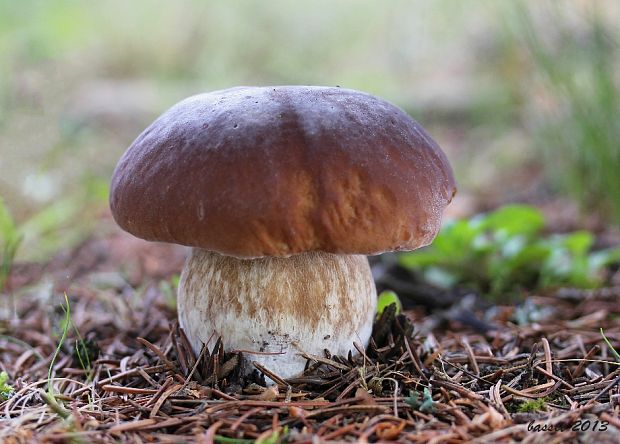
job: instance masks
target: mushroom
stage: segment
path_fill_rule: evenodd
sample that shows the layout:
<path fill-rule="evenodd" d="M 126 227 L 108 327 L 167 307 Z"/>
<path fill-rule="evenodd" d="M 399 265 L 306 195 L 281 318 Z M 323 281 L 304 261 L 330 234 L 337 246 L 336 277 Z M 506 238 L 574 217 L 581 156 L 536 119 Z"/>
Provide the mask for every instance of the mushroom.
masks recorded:
<path fill-rule="evenodd" d="M 412 250 L 431 243 L 440 228 L 442 212 L 456 192 L 453 174 L 444 153 L 419 124 L 399 108 L 369 94 L 342 88 L 299 86 L 276 87 L 240 87 L 193 96 L 168 109 L 133 142 L 118 163 L 111 183 L 110 204 L 115 221 L 125 230 L 145 240 L 172 242 L 193 247 L 182 273 L 178 291 L 178 319 L 196 354 L 210 338 L 221 337 L 226 350 L 241 350 L 245 359 L 258 362 L 286 379 L 302 373 L 306 360 L 301 353 L 321 355 L 326 348 L 333 354 L 347 354 L 355 341 L 366 347 L 371 333 L 376 305 L 376 291 L 366 256 L 391 251 Z"/>

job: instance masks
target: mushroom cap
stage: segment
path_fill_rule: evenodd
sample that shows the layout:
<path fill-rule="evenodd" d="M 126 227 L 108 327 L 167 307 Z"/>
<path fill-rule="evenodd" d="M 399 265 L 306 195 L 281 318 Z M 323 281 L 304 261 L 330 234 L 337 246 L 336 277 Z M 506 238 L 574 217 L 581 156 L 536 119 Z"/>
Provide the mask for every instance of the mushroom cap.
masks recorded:
<path fill-rule="evenodd" d="M 366 93 L 342 88 L 302 86 L 240 87 L 193 96 L 180 102 L 164 113 L 137 138 L 120 159 L 113 176 L 110 194 L 110 206 L 116 222 L 127 231 L 146 240 L 172 242 L 242 258 L 273 256 L 282 257 L 309 251 L 320 251 L 339 254 L 377 254 L 388 251 L 412 250 L 430 243 L 440 228 L 442 211 L 456 192 L 453 173 L 444 153 L 419 124 L 394 105 Z"/>

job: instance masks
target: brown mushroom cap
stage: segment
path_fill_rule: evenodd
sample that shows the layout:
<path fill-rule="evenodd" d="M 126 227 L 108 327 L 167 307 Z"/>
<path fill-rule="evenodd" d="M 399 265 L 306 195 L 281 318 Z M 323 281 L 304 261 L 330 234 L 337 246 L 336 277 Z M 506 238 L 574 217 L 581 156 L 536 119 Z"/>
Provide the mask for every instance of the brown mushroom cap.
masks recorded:
<path fill-rule="evenodd" d="M 144 131 L 128 149 L 117 165 L 111 184 L 110 203 L 114 218 L 123 229 L 143 239 L 177 243 L 238 257 L 286 256 L 309 251 L 319 251 L 342 254 L 376 254 L 387 251 L 415 249 L 431 242 L 440 228 L 442 212 L 456 191 L 452 170 L 443 152 L 424 130 L 402 110 L 376 97 L 353 90 L 326 87 L 285 86 L 281 87 L 240 87 L 190 97 L 169 109 Z"/>

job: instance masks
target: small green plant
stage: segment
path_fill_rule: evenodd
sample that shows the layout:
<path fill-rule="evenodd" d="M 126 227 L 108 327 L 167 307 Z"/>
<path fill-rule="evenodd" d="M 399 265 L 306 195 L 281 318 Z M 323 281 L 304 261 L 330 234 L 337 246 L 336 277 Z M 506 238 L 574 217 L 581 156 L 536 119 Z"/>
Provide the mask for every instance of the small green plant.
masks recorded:
<path fill-rule="evenodd" d="M 67 338 L 70 329 L 73 328 L 76 334 L 76 342 L 74 351 L 81 366 L 88 374 L 87 378 L 90 380 L 91 376 L 91 353 L 86 343 L 82 338 L 77 328 L 73 323 L 71 317 L 71 307 L 66 293 L 64 293 L 64 305 L 61 305 L 64 315 L 60 323 L 61 335 L 51 360 L 48 370 L 47 392 L 42 392 L 41 395 L 50 407 L 63 418 L 67 418 L 71 415 L 56 398 L 54 391 L 53 380 L 53 367 Z"/>
<path fill-rule="evenodd" d="M 420 399 L 419 393 L 414 391 L 410 391 L 409 397 L 405 398 L 405 402 L 413 408 L 418 410 L 423 413 L 433 412 L 435 408 L 431 393 L 429 389 L 425 387 L 423 391 L 422 399 Z"/>
<path fill-rule="evenodd" d="M 0 197 L 0 291 L 2 291 L 9 275 L 18 249 L 22 239 L 22 237 L 1 196 Z"/>
<path fill-rule="evenodd" d="M 520 413 L 533 413 L 547 410 L 546 409 L 546 405 L 547 403 L 546 398 L 537 398 L 539 399 L 534 399 L 523 402 L 518 405 L 516 410 Z"/>
<path fill-rule="evenodd" d="M 2 371 L 0 374 L 0 401 L 4 401 L 9 399 L 14 392 L 14 388 L 8 383 L 9 376 L 6 372 Z"/>
<path fill-rule="evenodd" d="M 537 289 L 565 285 L 583 288 L 600 286 L 604 268 L 610 264 L 620 261 L 620 248 L 590 252 L 595 238 L 590 232 L 582 231 L 561 235 L 543 236 L 544 218 L 541 212 L 535 208 L 523 205 L 510 205 L 489 213 L 476 216 L 470 219 L 450 222 L 444 227 L 431 246 L 414 252 L 401 254 L 399 263 L 409 269 L 421 272 L 428 281 L 445 288 L 457 285 L 473 288 L 493 297 L 512 295 L 523 289 Z"/>
<path fill-rule="evenodd" d="M 65 294 L 65 305 L 61 305 L 64 316 L 60 323 L 61 339 L 58 347 L 62 346 L 68 334 L 69 330 L 73 329 L 75 336 L 72 353 L 75 360 L 87 374 L 87 379 L 90 380 L 92 367 L 91 365 L 93 360 L 98 356 L 99 352 L 98 346 L 94 341 L 88 340 L 84 340 L 76 326 L 71 319 L 71 308 L 66 293 Z"/>
<path fill-rule="evenodd" d="M 54 394 L 52 374 L 54 365 L 57 358 L 67 337 L 68 333 L 71 323 L 71 314 L 70 305 L 66 292 L 64 295 L 65 304 L 62 308 L 65 315 L 61 323 L 61 336 L 53 355 L 48 369 L 48 396 L 55 401 L 56 401 Z"/>
<path fill-rule="evenodd" d="M 257 440 L 256 443 L 261 444 L 276 444 L 280 442 L 282 438 L 283 438 L 289 433 L 288 428 L 286 425 L 283 429 L 279 429 L 274 431 L 268 436 L 262 439 Z"/>
<path fill-rule="evenodd" d="M 377 308 L 377 317 L 380 316 L 387 307 L 393 304 L 396 305 L 396 310 L 395 314 L 398 314 L 402 312 L 402 305 L 398 296 L 395 292 L 389 290 L 385 290 L 380 293 L 378 297 Z"/>

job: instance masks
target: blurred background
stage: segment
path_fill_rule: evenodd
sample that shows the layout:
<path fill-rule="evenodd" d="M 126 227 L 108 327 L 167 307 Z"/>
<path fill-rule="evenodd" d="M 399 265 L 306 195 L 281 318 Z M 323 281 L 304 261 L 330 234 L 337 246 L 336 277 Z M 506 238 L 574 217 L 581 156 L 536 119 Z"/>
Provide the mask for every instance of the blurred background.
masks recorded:
<path fill-rule="evenodd" d="M 16 255 L 21 260 L 42 260 L 87 238 L 115 229 L 107 213 L 108 184 L 115 164 L 128 145 L 160 113 L 188 95 L 239 85 L 309 84 L 349 87 L 378 95 L 402 107 L 428 130 L 448 154 L 459 184 L 459 194 L 447 216 L 465 216 L 512 201 L 539 205 L 557 230 L 609 226 L 620 223 L 620 26 L 620 1 L 508 2 L 405 1 L 319 0 L 303 5 L 285 0 L 218 2 L 191 0 L 167 2 L 109 0 L 104 2 L 0 0 L 0 195 L 24 239 Z"/>

